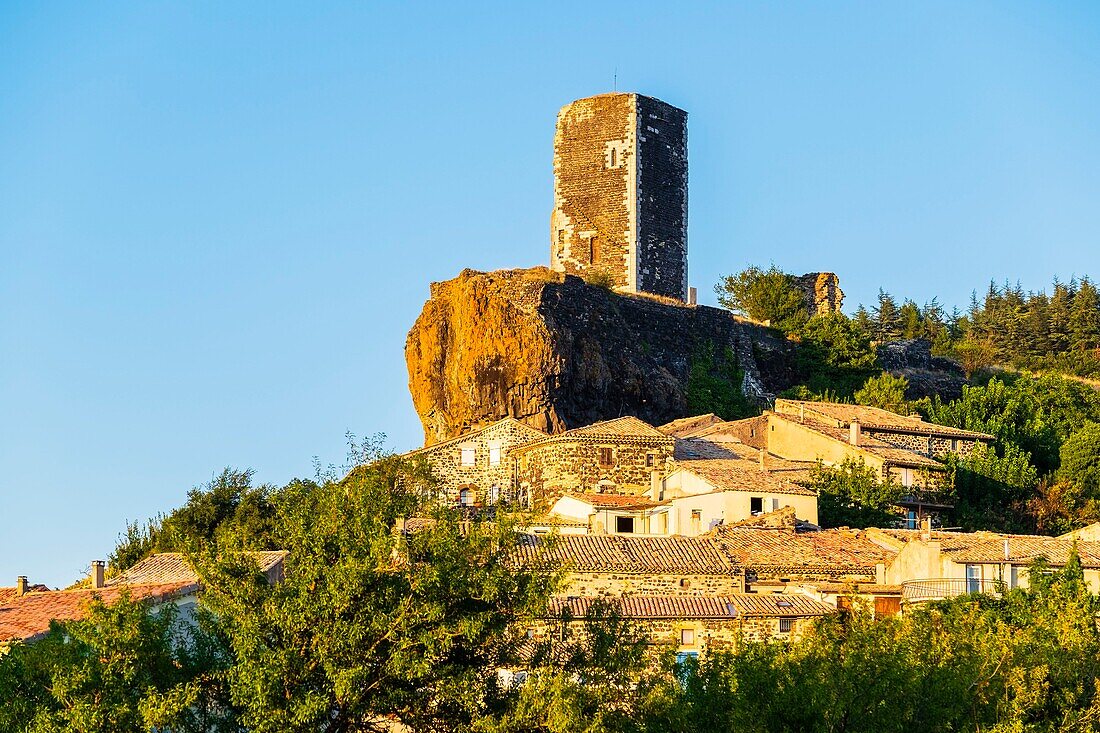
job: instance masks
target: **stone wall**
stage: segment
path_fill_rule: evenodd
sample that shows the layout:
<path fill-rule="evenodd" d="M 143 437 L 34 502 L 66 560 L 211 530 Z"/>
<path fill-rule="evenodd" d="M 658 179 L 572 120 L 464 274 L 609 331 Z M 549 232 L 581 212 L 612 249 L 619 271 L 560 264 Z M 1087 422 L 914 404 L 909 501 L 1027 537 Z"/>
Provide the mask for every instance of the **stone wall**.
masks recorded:
<path fill-rule="evenodd" d="M 634 260 L 636 196 L 637 121 L 634 94 L 606 94 L 572 102 L 561 109 L 558 116 L 554 141 L 554 208 L 551 221 L 551 268 L 583 277 L 594 270 L 606 273 L 615 287 L 636 291 Z"/>
<path fill-rule="evenodd" d="M 795 284 L 802 291 L 806 309 L 812 315 L 823 315 L 842 312 L 842 306 L 844 294 L 839 285 L 839 280 L 836 274 L 829 272 L 816 272 L 803 275 L 795 278 Z"/>
<path fill-rule="evenodd" d="M 943 458 L 952 453 L 965 457 L 970 456 L 978 440 L 958 439 L 888 431 L 862 425 L 862 431 L 866 434 L 894 446 L 937 458 Z"/>
<path fill-rule="evenodd" d="M 712 596 L 746 592 L 742 575 L 722 575 L 631 573 L 599 572 L 574 572 L 567 572 L 560 594 L 569 596 L 616 597 L 635 595 L 659 595 Z"/>
<path fill-rule="evenodd" d="M 514 490 L 516 483 L 516 462 L 512 454 L 513 448 L 544 436 L 544 434 L 517 421 L 502 421 L 463 437 L 416 451 L 412 455 L 426 460 L 435 478 L 439 480 L 441 492 L 448 502 L 458 502 L 461 490 L 465 488 L 471 491 L 473 504 L 479 506 L 494 503 L 494 499 L 510 501 L 515 499 Z M 464 465 L 462 459 L 464 450 L 473 450 L 473 465 Z"/>
<path fill-rule="evenodd" d="M 638 154 L 637 193 L 638 204 L 637 261 L 637 290 L 682 300 L 687 300 L 687 208 L 688 204 L 687 113 L 652 97 L 636 96 Z"/>
<path fill-rule="evenodd" d="M 653 472 L 663 473 L 673 452 L 672 440 L 645 442 L 608 442 L 556 440 L 534 445 L 518 452 L 519 461 L 518 482 L 528 493 L 535 508 L 547 509 L 566 491 L 592 493 L 609 493 L 629 495 L 646 495 L 650 490 Z M 612 453 L 611 465 L 601 464 L 601 451 L 609 447 Z"/>

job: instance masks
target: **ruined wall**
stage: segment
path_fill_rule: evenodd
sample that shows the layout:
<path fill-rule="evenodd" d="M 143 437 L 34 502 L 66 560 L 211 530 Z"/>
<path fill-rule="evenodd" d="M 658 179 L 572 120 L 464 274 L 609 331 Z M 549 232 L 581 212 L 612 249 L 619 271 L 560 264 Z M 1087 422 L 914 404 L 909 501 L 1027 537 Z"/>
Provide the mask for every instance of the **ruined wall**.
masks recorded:
<path fill-rule="evenodd" d="M 806 274 L 795 278 L 795 283 L 802 292 L 806 308 L 811 315 L 823 315 L 841 312 L 844 294 L 839 285 L 839 279 L 835 273 L 827 272 L 819 272 Z"/>
<path fill-rule="evenodd" d="M 879 430 L 865 425 L 861 427 L 864 433 L 898 448 L 902 448 L 933 457 L 942 458 L 952 453 L 965 457 L 969 457 L 978 441 L 972 440 L 948 438 L 906 433 Z"/>
<path fill-rule="evenodd" d="M 781 632 L 779 618 L 751 617 L 747 618 L 717 619 L 629 619 L 646 637 L 649 643 L 670 648 L 678 652 L 693 652 L 703 656 L 715 652 L 736 650 L 743 641 L 761 641 L 786 639 L 797 641 L 812 629 L 815 618 L 791 618 L 791 630 L 787 633 Z M 550 640 L 575 642 L 583 638 L 589 631 L 585 621 L 542 620 L 528 626 L 532 641 L 541 642 Z M 684 645 L 682 631 L 692 630 L 692 643 Z"/>
<path fill-rule="evenodd" d="M 687 300 L 687 161 L 687 112 L 653 98 L 637 96 L 638 173 L 637 290 L 683 300 Z"/>
<path fill-rule="evenodd" d="M 534 508 L 549 508 L 565 491 L 598 492 L 631 495 L 644 495 L 650 491 L 651 475 L 654 471 L 663 472 L 667 461 L 672 457 L 673 449 L 671 441 L 646 443 L 570 441 L 566 442 L 550 442 L 533 446 L 519 453 L 518 480 L 532 499 Z M 612 448 L 612 465 L 601 465 L 601 448 Z"/>
<path fill-rule="evenodd" d="M 631 414 L 651 424 L 661 424 L 687 415 L 686 388 L 693 356 L 707 345 L 733 352 L 743 373 L 742 392 L 761 405 L 794 382 L 793 345 L 775 331 L 741 320 L 724 310 L 615 293 L 544 268 L 483 273 L 468 270 L 452 280 L 432 284 L 431 296 L 407 337 L 405 352 L 412 400 L 424 426 L 426 444 L 435 443 L 508 416 L 551 433 Z"/>

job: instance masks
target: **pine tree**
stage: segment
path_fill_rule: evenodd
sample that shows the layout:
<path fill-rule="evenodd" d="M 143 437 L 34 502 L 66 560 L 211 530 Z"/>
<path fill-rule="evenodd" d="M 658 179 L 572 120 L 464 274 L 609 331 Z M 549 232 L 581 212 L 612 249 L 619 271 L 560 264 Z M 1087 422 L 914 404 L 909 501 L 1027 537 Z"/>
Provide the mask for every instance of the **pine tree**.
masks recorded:
<path fill-rule="evenodd" d="M 1084 351 L 1100 348 L 1100 295 L 1089 279 L 1083 278 L 1073 302 L 1072 314 L 1070 320 L 1070 333 L 1073 348 Z"/>
<path fill-rule="evenodd" d="M 913 339 L 924 335 L 923 322 L 921 311 L 914 301 L 906 299 L 901 307 L 899 311 L 899 319 L 902 337 L 906 339 Z"/>
<path fill-rule="evenodd" d="M 896 340 L 901 334 L 900 312 L 895 299 L 880 287 L 878 295 L 878 303 L 872 310 L 874 322 L 874 335 L 878 341 Z"/>
<path fill-rule="evenodd" d="M 1073 301 L 1070 289 L 1055 278 L 1053 294 L 1049 301 L 1048 312 L 1049 333 L 1050 349 L 1055 353 L 1061 353 L 1067 351 L 1070 346 L 1070 320 L 1072 316 Z"/>

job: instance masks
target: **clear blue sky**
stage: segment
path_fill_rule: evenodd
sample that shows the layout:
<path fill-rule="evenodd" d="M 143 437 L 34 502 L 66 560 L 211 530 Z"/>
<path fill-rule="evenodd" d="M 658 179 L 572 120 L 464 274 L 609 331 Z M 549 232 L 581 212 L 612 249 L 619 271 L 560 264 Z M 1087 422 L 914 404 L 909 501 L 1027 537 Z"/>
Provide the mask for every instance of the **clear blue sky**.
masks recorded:
<path fill-rule="evenodd" d="M 125 522 L 170 509 L 224 466 L 253 467 L 259 480 L 277 483 L 312 473 L 310 457 L 339 462 L 345 432 L 386 432 L 397 450 L 417 446 L 422 436 L 406 390 L 403 338 L 427 296 L 429 283 L 471 268 L 526 266 L 547 262 L 553 123 L 559 105 L 613 87 L 655 95 L 690 111 L 690 267 L 705 303 L 719 274 L 770 260 L 788 271 L 836 270 L 853 308 L 883 286 L 898 296 L 962 305 L 991 278 L 1042 288 L 1055 275 L 1100 274 L 1100 5 L 1094 2 L 792 3 L 585 3 L 530 4 L 264 3 L 1 4 L 0 26 L 0 586 L 25 573 L 34 581 L 66 584 L 110 550 Z"/>

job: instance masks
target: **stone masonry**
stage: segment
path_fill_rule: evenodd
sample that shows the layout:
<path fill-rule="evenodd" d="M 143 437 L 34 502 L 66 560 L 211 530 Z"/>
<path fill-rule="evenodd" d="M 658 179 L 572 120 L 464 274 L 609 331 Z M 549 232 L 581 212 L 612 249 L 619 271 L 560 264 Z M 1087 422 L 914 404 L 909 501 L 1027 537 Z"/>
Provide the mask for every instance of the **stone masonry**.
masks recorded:
<path fill-rule="evenodd" d="M 660 100 L 632 93 L 616 93 L 596 96 L 571 102 L 559 111 L 554 144 L 554 208 L 551 219 L 551 267 L 555 270 L 581 276 L 604 274 L 619 291 L 649 293 L 682 301 L 687 299 L 687 113 Z"/>

